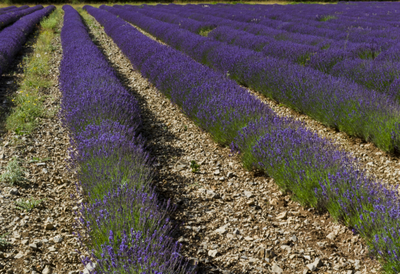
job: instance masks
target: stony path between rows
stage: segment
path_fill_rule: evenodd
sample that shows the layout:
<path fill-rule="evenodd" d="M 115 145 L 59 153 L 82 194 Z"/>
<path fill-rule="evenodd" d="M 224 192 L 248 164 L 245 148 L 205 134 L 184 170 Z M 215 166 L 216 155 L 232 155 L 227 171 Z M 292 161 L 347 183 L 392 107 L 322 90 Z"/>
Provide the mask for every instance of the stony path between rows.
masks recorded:
<path fill-rule="evenodd" d="M 24 273 L 35 274 L 42 273 L 77 274 L 82 268 L 77 251 L 81 249 L 73 233 L 74 213 L 78 208 L 76 200 L 70 197 L 76 193 L 75 182 L 67 167 L 69 141 L 67 132 L 62 126 L 58 116 L 61 95 L 57 84 L 47 89 L 39 90 L 42 96 L 47 96 L 44 105 L 49 115 L 44 118 L 40 118 L 39 126 L 31 135 L 21 136 L 9 133 L 2 136 L 0 151 L 0 173 L 4 172 L 7 165 L 11 160 L 13 156 L 17 157 L 24 171 L 24 182 L 13 185 L 0 181 L 0 235 L 8 234 L 5 239 L 10 245 L 0 245 L 0 273 L 14 274 Z M 52 42 L 56 50 L 52 52 L 50 72 L 55 83 L 58 83 L 59 67 L 62 56 L 61 39 L 58 37 Z M 25 201 L 31 198 L 42 201 L 37 207 L 30 212 L 16 208 L 16 202 Z M 23 78 L 23 70 L 19 70 L 19 79 Z M 23 56 L 27 55 L 30 51 L 24 51 Z"/>
<path fill-rule="evenodd" d="M 155 184 L 164 197 L 172 199 L 178 206 L 177 212 L 172 216 L 180 226 L 176 236 L 183 245 L 182 255 L 190 257 L 192 263 L 199 262 L 199 273 L 376 273 L 379 269 L 378 263 L 370 259 L 365 245 L 359 236 L 355 235 L 346 227 L 336 223 L 326 214 L 320 214 L 311 209 L 305 209 L 290 199 L 290 195 L 282 193 L 276 188 L 273 179 L 244 170 L 237 156 L 231 156 L 228 148 L 218 146 L 211 138 L 209 134 L 202 131 L 191 121 L 138 72 L 134 71 L 129 61 L 89 14 L 84 18 L 91 18 L 90 29 L 95 42 L 99 45 L 118 74 L 120 79 L 140 101 L 144 124 L 143 133 L 149 141 L 149 148 L 156 161 L 158 176 Z M 200 164 L 199 172 L 195 173 L 191 171 L 190 164 L 193 160 Z"/>

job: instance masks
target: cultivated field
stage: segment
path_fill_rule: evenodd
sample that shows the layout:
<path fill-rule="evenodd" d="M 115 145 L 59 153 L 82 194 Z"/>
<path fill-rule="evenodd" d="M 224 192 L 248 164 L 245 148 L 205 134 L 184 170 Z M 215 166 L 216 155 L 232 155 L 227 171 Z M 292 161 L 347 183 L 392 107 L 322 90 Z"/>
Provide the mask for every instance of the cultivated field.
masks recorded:
<path fill-rule="evenodd" d="M 0 8 L 0 208 L 0 273 L 246 273 L 400 273 L 400 208 L 398 186 L 400 175 L 400 20 L 400 4 L 389 2 L 348 2 L 331 5 L 305 4 L 290 5 L 230 4 L 58 6 L 13 6 Z"/>

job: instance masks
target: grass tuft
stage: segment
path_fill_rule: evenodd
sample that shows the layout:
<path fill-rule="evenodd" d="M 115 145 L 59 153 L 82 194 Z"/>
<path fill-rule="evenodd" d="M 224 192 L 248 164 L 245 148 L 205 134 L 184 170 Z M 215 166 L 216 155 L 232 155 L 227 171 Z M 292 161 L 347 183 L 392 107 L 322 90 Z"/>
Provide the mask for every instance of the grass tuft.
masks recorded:
<path fill-rule="evenodd" d="M 0 250 L 1 250 L 8 247 L 11 244 L 6 240 L 6 236 L 8 235 L 7 233 L 5 234 L 0 235 Z"/>
<path fill-rule="evenodd" d="M 26 200 L 17 201 L 15 202 L 16 206 L 16 208 L 23 210 L 25 210 L 29 212 L 39 205 L 43 201 L 45 200 L 41 199 L 36 199 L 32 197 Z"/>
<path fill-rule="evenodd" d="M 192 160 L 190 166 L 191 168 L 193 173 L 195 173 L 199 172 L 200 166 L 201 165 L 197 164 L 195 160 Z"/>
<path fill-rule="evenodd" d="M 203 28 L 199 31 L 199 35 L 206 37 L 207 37 L 210 32 L 215 28 L 213 27 L 206 27 L 208 28 Z"/>
<path fill-rule="evenodd" d="M 24 180 L 23 175 L 23 170 L 18 159 L 14 156 L 11 161 L 7 164 L 6 170 L 0 177 L 0 181 L 6 182 L 11 184 L 15 184 Z"/>
<path fill-rule="evenodd" d="M 319 21 L 324 22 L 331 20 L 336 19 L 337 19 L 337 17 L 332 15 L 325 15 L 327 16 L 322 16 L 316 19 Z"/>

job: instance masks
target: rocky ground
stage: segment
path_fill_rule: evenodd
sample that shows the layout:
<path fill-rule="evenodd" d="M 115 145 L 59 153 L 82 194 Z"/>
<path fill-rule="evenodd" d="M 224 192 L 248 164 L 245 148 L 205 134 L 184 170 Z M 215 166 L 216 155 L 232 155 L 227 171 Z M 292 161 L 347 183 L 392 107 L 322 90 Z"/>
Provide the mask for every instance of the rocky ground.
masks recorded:
<path fill-rule="evenodd" d="M 237 156 L 231 156 L 228 148 L 218 146 L 207 133 L 202 131 L 175 106 L 136 71 L 114 43 L 104 32 L 96 21 L 90 24 L 91 35 L 118 73 L 121 80 L 140 101 L 144 122 L 143 133 L 148 140 L 152 155 L 156 157 L 156 166 L 158 174 L 155 184 L 164 197 L 171 199 L 179 206 L 173 217 L 181 225 L 175 236 L 183 245 L 182 254 L 191 258 L 191 264 L 199 263 L 199 273 L 377 273 L 380 268 L 377 262 L 369 258 L 369 253 L 362 239 L 344 226 L 335 222 L 326 214 L 316 212 L 311 208 L 307 209 L 292 201 L 289 193 L 282 193 L 276 187 L 272 178 L 244 170 Z M 376 155 L 378 151 L 370 144 L 360 144 L 341 133 L 335 133 L 317 123 L 306 123 L 322 135 L 338 139 L 346 149 L 352 150 L 357 145 L 361 154 L 366 154 L 366 158 L 381 165 L 381 159 L 398 163 L 398 160 L 384 154 Z M 382 166 L 383 174 L 393 175 L 391 167 Z M 197 171 L 193 172 L 191 165 L 192 160 L 200 165 Z M 294 115 L 288 110 L 283 109 L 280 113 Z M 299 116 L 303 121 L 308 118 Z"/>
<path fill-rule="evenodd" d="M 46 117 L 40 119 L 39 126 L 32 134 L 22 136 L 2 131 L 0 153 L 0 173 L 5 172 L 7 166 L 15 157 L 24 179 L 14 184 L 0 182 L 0 273 L 41 273 L 45 274 L 56 273 L 78 273 L 82 268 L 77 251 L 81 250 L 73 233 L 74 216 L 73 211 L 77 210 L 77 201 L 70 196 L 76 193 L 73 177 L 67 168 L 67 149 L 69 145 L 68 133 L 62 126 L 57 115 L 61 96 L 58 85 L 54 84 L 51 88 L 40 90 L 41 95 L 46 97 L 44 105 L 47 111 Z M 30 46 L 36 39 L 32 37 L 20 56 L 10 70 L 10 74 L 4 76 L 0 85 L 3 91 L 8 95 L 18 91 L 18 83 L 23 77 L 23 70 L 20 65 L 23 56 L 28 56 L 32 51 Z M 59 36 L 52 42 L 57 49 L 52 53 L 51 68 L 51 73 L 54 83 L 58 83 L 59 66 L 62 55 L 61 45 Z M 35 209 L 29 206 L 35 204 Z"/>

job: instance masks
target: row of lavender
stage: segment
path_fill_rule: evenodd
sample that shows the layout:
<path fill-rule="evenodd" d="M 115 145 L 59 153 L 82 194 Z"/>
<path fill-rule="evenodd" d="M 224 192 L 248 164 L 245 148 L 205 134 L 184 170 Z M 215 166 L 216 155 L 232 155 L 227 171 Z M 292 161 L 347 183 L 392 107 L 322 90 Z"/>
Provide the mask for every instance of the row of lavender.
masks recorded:
<path fill-rule="evenodd" d="M 142 121 L 137 100 L 123 86 L 101 52 L 92 41 L 80 16 L 71 6 L 64 6 L 65 16 L 61 35 L 63 54 L 60 71 L 60 86 L 63 94 L 61 106 L 61 114 L 64 125 L 68 128 L 71 139 L 71 158 L 72 167 L 77 170 L 79 195 L 86 201 L 81 206 L 78 228 L 80 238 L 91 256 L 83 258 L 83 262 L 92 273 L 184 273 L 186 265 L 180 259 L 178 243 L 168 236 L 173 228 L 166 214 L 174 208 L 159 201 L 151 185 L 152 173 L 150 157 L 144 146 L 145 141 L 139 134 Z"/>
<path fill-rule="evenodd" d="M 348 80 L 330 76 L 318 71 L 285 61 L 273 58 L 266 58 L 260 53 L 232 45 L 228 45 L 190 32 L 175 25 L 156 20 L 137 12 L 124 9 L 103 6 L 101 7 L 142 28 L 171 46 L 184 52 L 196 60 L 205 64 L 227 75 L 238 82 L 254 89 L 265 95 L 285 104 L 314 118 L 330 126 L 334 127 L 351 135 L 359 136 L 374 143 L 383 150 L 391 151 L 400 150 L 400 105 L 394 102 L 391 97 L 372 90 L 368 90 Z"/>
<path fill-rule="evenodd" d="M 337 30 L 331 26 L 326 29 L 319 25 L 317 26 L 312 26 L 316 29 L 306 34 L 302 34 L 298 31 L 293 31 L 289 28 L 290 22 L 281 21 L 272 16 L 273 19 L 266 17 L 271 13 L 275 15 L 281 6 L 273 11 L 266 11 L 259 15 L 253 10 L 247 10 L 245 5 L 229 6 L 226 8 L 222 8 L 218 5 L 207 6 L 193 5 L 181 6 L 175 5 L 163 6 L 159 5 L 156 9 L 167 9 L 174 12 L 182 12 L 191 17 L 197 20 L 196 13 L 206 15 L 204 14 L 210 15 L 213 22 L 217 18 L 221 18 L 238 23 L 250 23 L 257 26 L 268 27 L 273 29 L 282 33 L 296 33 L 307 36 L 323 38 L 330 42 L 336 41 L 341 42 L 337 45 L 342 45 L 346 40 L 349 45 L 353 43 L 367 43 L 379 41 L 381 45 L 387 44 L 392 45 L 395 39 L 389 37 L 385 37 L 381 39 L 367 35 L 364 35 L 364 39 L 350 39 L 350 34 L 349 32 L 358 30 L 356 28 L 342 31 Z M 317 30 L 321 31 L 322 30 L 335 33 L 338 35 L 319 35 Z M 311 27 L 307 25 L 308 21 L 303 18 L 303 22 L 295 22 L 304 25 L 304 27 Z M 328 24 L 333 20 L 325 22 L 314 21 L 317 24 Z M 316 8 L 310 7 L 310 11 Z M 284 10 L 280 12 L 286 15 Z M 145 6 L 143 8 L 151 8 Z M 317 14 L 317 11 L 313 11 Z"/>
<path fill-rule="evenodd" d="M 7 13 L 16 12 L 14 11 L 22 10 L 30 7 L 26 5 L 24 5 L 20 7 L 10 6 L 6 8 L 1 8 L 0 11 L 0 15 Z"/>
<path fill-rule="evenodd" d="M 0 31 L 0 76 L 5 70 L 12 61 L 15 56 L 25 43 L 27 38 L 30 33 L 32 33 L 35 27 L 40 21 L 43 17 L 48 15 L 56 8 L 52 5 L 44 8 L 41 6 L 37 6 L 26 10 L 32 9 L 30 14 L 24 16 L 14 24 Z"/>
<path fill-rule="evenodd" d="M 1 12 L 6 11 L 17 8 L 16 6 L 7 6 L 9 7 L 1 8 L 0 9 Z"/>
<path fill-rule="evenodd" d="M 8 25 L 13 23 L 22 17 L 32 13 L 38 10 L 43 9 L 43 6 L 39 5 L 38 5 L 31 8 L 27 8 L 23 7 L 22 8 L 14 9 L 4 14 L 1 14 L 0 17 L 0 30 Z"/>
<path fill-rule="evenodd" d="M 323 37 L 312 35 L 307 35 L 284 30 L 278 25 L 275 29 L 252 21 L 248 22 L 237 21 L 224 18 L 223 14 L 217 9 L 216 16 L 210 15 L 215 13 L 214 9 L 196 7 L 185 6 L 181 7 L 159 5 L 155 7 L 147 6 L 140 8 L 129 6 L 128 8 L 163 21 L 178 24 L 182 27 L 196 33 L 203 29 L 210 29 L 217 27 L 208 36 L 214 39 L 253 50 L 262 52 L 266 57 L 270 56 L 307 66 L 335 76 L 349 79 L 371 89 L 390 94 L 400 100 L 399 84 L 400 68 L 400 48 L 398 44 L 398 40 L 389 38 L 381 39 L 374 38 L 368 42 L 355 43 L 344 40 L 337 41 Z"/>
<path fill-rule="evenodd" d="M 352 80 L 367 87 L 396 96 L 398 95 L 396 88 L 400 82 L 393 83 L 396 74 L 400 72 L 398 64 L 387 64 L 382 62 L 379 67 L 383 69 L 376 71 L 377 65 L 369 60 L 376 57 L 382 48 L 375 43 L 354 43 L 346 41 L 336 41 L 317 36 L 294 33 L 257 24 L 242 22 L 238 22 L 208 14 L 205 8 L 203 13 L 187 7 L 173 9 L 168 6 L 161 5 L 157 7 L 146 7 L 140 8 L 128 7 L 151 17 L 167 22 L 177 24 L 181 27 L 197 33 L 205 29 L 214 29 L 208 36 L 213 39 L 246 48 L 263 53 L 267 57 L 273 57 L 308 66 L 326 73 Z M 396 42 L 393 41 L 384 46 L 389 47 Z"/>
<path fill-rule="evenodd" d="M 201 127 L 210 133 L 216 141 L 222 144 L 230 144 L 235 151 L 239 151 L 246 166 L 259 168 L 271 176 L 281 188 L 291 190 L 299 201 L 305 204 L 328 210 L 334 218 L 341 220 L 352 227 L 365 238 L 371 249 L 383 261 L 385 269 L 389 272 L 400 272 L 399 254 L 400 248 L 399 228 L 400 207 L 397 192 L 386 188 L 374 179 L 367 176 L 352 156 L 340 150 L 336 146 L 305 129 L 301 123 L 288 119 L 280 118 L 270 109 L 255 97 L 232 81 L 227 79 L 224 74 L 218 73 L 196 62 L 180 52 L 164 46 L 142 34 L 129 24 L 122 20 L 126 16 L 119 12 L 120 18 L 104 10 L 87 6 L 83 7 L 102 24 L 106 33 L 114 40 L 135 67 Z M 152 25 L 146 18 L 133 14 L 143 20 L 142 25 Z M 160 23 L 159 28 L 165 30 Z"/>
<path fill-rule="evenodd" d="M 317 20 L 306 20 L 307 14 L 300 13 L 286 7 L 279 6 L 273 11 L 263 9 L 262 16 L 268 19 L 263 19 L 256 25 L 262 25 L 273 26 L 276 32 L 277 29 L 296 33 L 306 33 L 297 29 L 288 27 L 291 25 L 300 26 L 312 26 L 314 29 L 306 34 L 318 35 L 318 30 L 324 29 L 325 33 L 335 31 L 347 38 L 333 44 L 334 45 L 342 45 L 342 48 L 337 48 L 330 46 L 328 50 L 323 49 L 313 53 L 310 57 L 310 61 L 306 63 L 309 66 L 334 75 L 348 78 L 354 81 L 374 89 L 385 92 L 396 92 L 399 97 L 400 53 L 400 49 L 398 39 L 399 27 L 397 22 L 387 24 L 383 24 L 380 28 L 371 33 L 370 16 L 371 12 L 368 8 L 364 10 L 368 3 L 363 3 L 350 8 L 343 5 L 324 7 L 325 12 L 317 10 L 321 8 L 318 4 L 307 10 L 307 13 L 311 13 L 317 16 L 319 12 L 323 13 L 332 12 L 334 20 L 320 22 Z M 351 20 L 348 22 L 342 18 L 343 8 L 353 13 L 357 10 L 362 13 L 361 19 L 355 22 Z M 360 32 L 364 33 L 365 39 L 357 39 L 361 42 L 361 47 L 347 43 L 349 38 L 353 32 Z M 396 14 L 396 8 L 400 10 L 398 3 L 392 3 L 381 10 L 381 14 Z M 235 16 L 240 10 L 240 7 L 235 11 L 230 9 L 230 12 L 236 20 L 246 24 L 251 17 Z M 214 10 L 219 16 L 223 16 L 219 10 Z M 268 20 L 274 24 L 267 24 L 265 20 Z M 232 18 L 229 14 L 224 17 Z M 309 50 L 306 54 L 310 54 Z M 377 11 L 371 14 L 376 14 Z"/>
<path fill-rule="evenodd" d="M 260 20 L 266 18 L 288 22 L 295 22 L 300 19 L 307 23 L 307 25 L 324 29 L 332 28 L 332 29 L 344 31 L 348 30 L 366 33 L 373 30 L 394 30 L 398 35 L 398 30 L 392 28 L 398 28 L 398 16 L 400 12 L 400 7 L 399 3 L 390 2 L 382 3 L 366 3 L 366 2 L 346 4 L 342 2 L 337 5 L 315 5 L 311 7 L 307 5 L 287 6 L 283 6 L 277 5 L 273 6 L 257 5 L 253 6 L 245 5 L 241 5 L 240 9 L 248 11 L 252 11 L 250 15 L 248 12 L 242 14 L 241 20 L 248 20 L 243 16 L 255 16 Z M 225 5 L 219 5 L 227 10 L 232 6 Z M 394 34 L 386 32 L 389 36 Z"/>
<path fill-rule="evenodd" d="M 334 6 L 330 5 L 324 6 L 314 5 L 309 7 L 305 6 L 301 9 L 302 6 L 274 5 L 275 6 L 258 5 L 254 8 L 247 5 L 230 6 L 228 5 L 218 5 L 209 10 L 210 14 L 232 19 L 237 21 L 248 22 L 252 21 L 264 25 L 272 26 L 301 33 L 322 36 L 337 40 L 348 40 L 354 42 L 366 42 L 375 39 L 398 39 L 400 36 L 400 31 L 397 25 L 393 25 L 384 21 L 380 25 L 372 24 L 364 19 L 371 17 L 368 15 L 378 13 L 383 14 L 393 13 L 387 17 L 396 18 L 396 10 L 400 10 L 398 2 L 379 10 L 377 8 L 375 12 L 371 12 L 369 8 L 363 9 L 369 6 L 368 2 L 350 6 L 341 4 Z M 352 13 L 357 10 L 362 18 L 355 23 L 353 19 L 347 19 L 342 17 L 342 13 Z"/>
<path fill-rule="evenodd" d="M 320 13 L 325 13 L 330 12 L 335 19 L 324 22 L 307 19 L 307 14 L 302 13 L 289 8 L 278 6 L 274 11 L 263 8 L 262 17 L 267 17 L 270 21 L 274 22 L 275 29 L 284 30 L 297 33 L 301 31 L 287 27 L 293 24 L 297 26 L 311 26 L 315 29 L 309 33 L 314 35 L 318 34 L 317 30 L 325 29 L 328 32 L 335 31 L 340 33 L 347 38 L 338 43 L 339 45 L 345 43 L 344 47 L 347 50 L 341 50 L 329 48 L 329 50 L 323 50 L 312 54 L 308 65 L 312 67 L 334 75 L 345 77 L 374 89 L 381 91 L 387 91 L 391 88 L 398 92 L 399 86 L 399 81 L 395 81 L 400 76 L 400 50 L 398 42 L 399 27 L 397 21 L 395 25 L 382 23 L 380 27 L 373 33 L 370 32 L 371 26 L 369 13 L 362 8 L 369 3 L 363 3 L 349 8 L 344 5 L 331 6 L 323 8 L 326 12 L 317 10 L 322 8 L 316 5 L 306 11 L 316 16 Z M 346 43 L 352 33 L 357 31 L 364 33 L 366 39 L 362 40 L 362 50 L 364 47 L 364 52 L 356 47 L 357 50 L 354 55 L 354 50 L 348 51 L 354 47 Z M 343 7 L 352 12 L 357 10 L 362 13 L 361 19 L 357 21 L 351 20 L 348 22 L 342 18 Z M 236 20 L 243 22 L 248 22 L 253 14 L 246 16 L 248 17 L 234 16 L 240 11 L 240 7 L 235 10 L 229 9 L 231 15 L 227 14 L 226 17 L 231 18 L 232 13 Z M 382 10 L 381 13 L 388 14 L 392 13 L 396 14 L 396 7 L 400 12 L 400 7 L 397 3 L 393 3 Z M 218 9 L 213 11 L 220 16 L 225 16 Z M 264 19 L 257 25 L 263 25 Z M 364 59 L 376 59 L 377 60 L 361 60 Z"/>
<path fill-rule="evenodd" d="M 223 9 L 225 13 L 217 9 L 213 11 L 219 15 L 243 22 L 248 22 L 256 17 L 261 25 L 273 26 L 278 29 L 289 30 L 289 31 L 330 37 L 331 32 L 341 33 L 343 40 L 367 42 L 370 46 L 372 55 L 363 56 L 377 60 L 360 60 L 346 54 L 343 50 L 338 52 L 327 51 L 319 58 L 317 53 L 312 56 L 309 65 L 326 72 L 345 77 L 374 89 L 382 91 L 396 91 L 399 95 L 400 57 L 400 48 L 398 42 L 400 31 L 398 20 L 398 15 L 400 11 L 400 5 L 396 3 L 371 3 L 354 3 L 350 6 L 342 4 L 325 6 L 315 5 L 311 8 L 303 6 L 294 7 L 286 6 L 277 6 L 273 7 L 260 5 L 253 7 L 242 5 L 238 9 L 225 5 Z M 358 39 L 351 38 L 358 34 Z M 245 14 L 243 10 L 252 11 Z M 366 39 L 360 39 L 361 34 Z M 320 34 L 321 30 L 327 35 Z M 329 66 L 323 65 L 325 61 Z M 310 28 L 308 32 L 304 30 Z M 333 67 L 337 62 L 337 66 Z"/>

